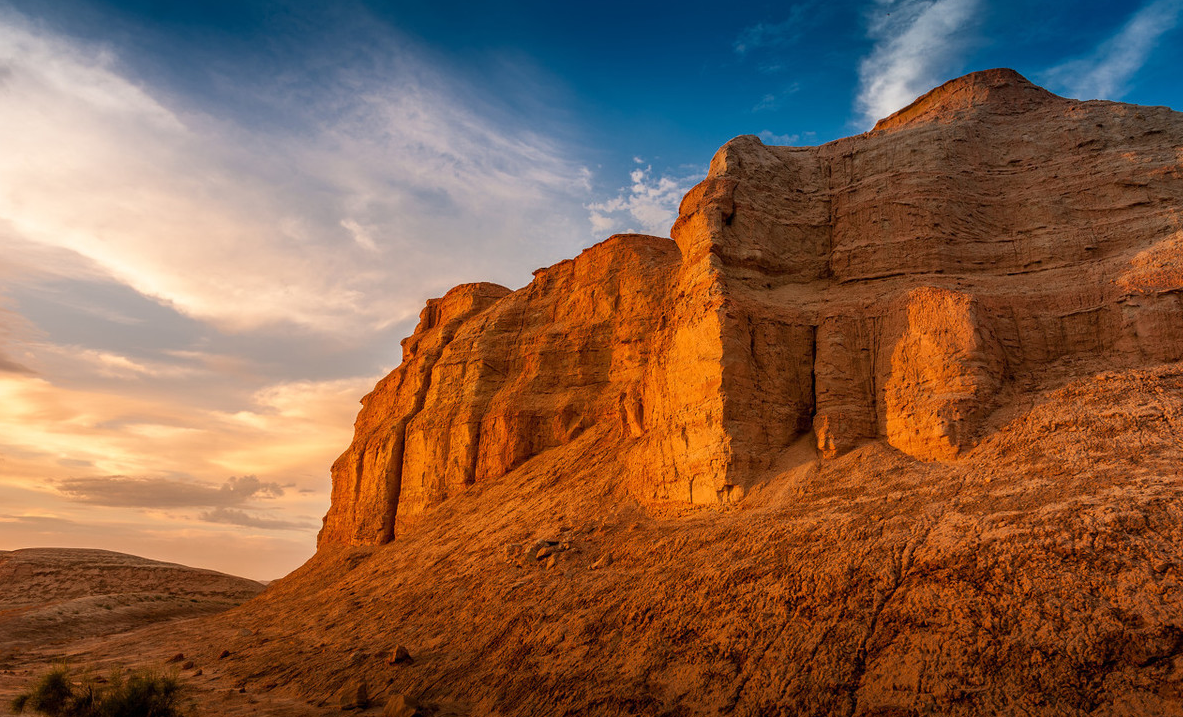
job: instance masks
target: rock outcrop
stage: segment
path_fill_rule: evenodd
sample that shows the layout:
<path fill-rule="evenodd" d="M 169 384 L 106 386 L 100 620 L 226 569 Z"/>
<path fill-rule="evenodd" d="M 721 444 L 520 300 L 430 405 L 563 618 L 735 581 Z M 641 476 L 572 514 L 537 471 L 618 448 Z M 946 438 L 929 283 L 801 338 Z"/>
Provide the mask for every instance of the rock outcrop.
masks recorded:
<path fill-rule="evenodd" d="M 705 180 L 686 195 L 670 239 L 617 235 L 570 260 L 537 272 L 532 284 L 516 292 L 490 284 L 464 285 L 429 303 L 413 336 L 404 342 L 404 362 L 364 399 L 353 445 L 333 466 L 333 496 L 319 545 L 386 543 L 431 507 L 479 482 L 498 479 L 529 460 L 585 434 L 612 449 L 618 484 L 639 499 L 729 505 L 766 479 L 785 449 L 807 434 L 830 459 L 875 438 L 922 460 L 950 460 L 974 446 L 1007 387 L 1068 356 L 1104 356 L 1112 368 L 1183 359 L 1183 217 L 1183 116 L 1168 109 L 1059 98 L 1009 70 L 989 70 L 948 82 L 865 133 L 818 147 L 771 147 L 748 135 L 720 148 Z"/>
<path fill-rule="evenodd" d="M 221 616 L 153 628 L 89 655 L 93 662 L 151 647 L 157 662 L 177 653 L 210 668 L 197 684 L 205 693 L 247 698 L 248 714 L 296 715 L 295 702 L 324 711 L 365 683 L 372 704 L 441 715 L 690 715 L 1103 717 L 1183 714 L 1183 117 L 1167 109 L 1061 99 L 998 69 L 949 82 L 862 135 L 816 147 L 772 147 L 742 136 L 719 150 L 704 181 L 687 194 L 670 239 L 619 235 L 545 271 L 518 292 L 482 283 L 458 288 L 428 305 L 399 367 L 365 398 L 353 444 L 333 467 L 333 500 L 315 557 L 253 600 Z"/>

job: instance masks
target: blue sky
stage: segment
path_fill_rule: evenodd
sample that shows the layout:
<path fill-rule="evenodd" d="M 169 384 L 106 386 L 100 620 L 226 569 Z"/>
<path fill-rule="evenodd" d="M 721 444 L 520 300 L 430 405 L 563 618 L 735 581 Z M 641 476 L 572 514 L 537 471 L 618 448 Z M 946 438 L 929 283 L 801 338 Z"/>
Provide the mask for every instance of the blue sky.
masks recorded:
<path fill-rule="evenodd" d="M 307 558 L 328 497 L 328 464 L 347 446 L 358 399 L 399 360 L 398 341 L 411 330 L 424 300 L 464 281 L 489 280 L 520 288 L 534 269 L 567 257 L 618 230 L 667 234 L 682 194 L 701 178 L 715 149 L 736 134 L 757 134 L 770 144 L 816 144 L 860 132 L 937 84 L 972 70 L 1009 66 L 1061 95 L 1183 107 L 1183 0 L 1151 0 L 1141 3 L 956 0 L 889 0 L 723 3 L 403 3 L 125 2 L 0 0 L 0 507 L 0 549 L 37 545 L 93 545 L 270 578 Z"/>

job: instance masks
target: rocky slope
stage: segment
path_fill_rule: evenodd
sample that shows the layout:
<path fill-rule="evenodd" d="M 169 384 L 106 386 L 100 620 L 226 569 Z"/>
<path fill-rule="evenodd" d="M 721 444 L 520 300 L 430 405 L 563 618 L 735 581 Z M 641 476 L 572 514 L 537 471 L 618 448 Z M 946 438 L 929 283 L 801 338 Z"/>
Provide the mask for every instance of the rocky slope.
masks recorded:
<path fill-rule="evenodd" d="M 181 651 L 235 679 L 247 695 L 297 696 L 330 710 L 364 683 L 377 703 L 406 694 L 447 715 L 1183 715 L 1183 116 L 1169 109 L 1058 98 L 1005 69 L 955 79 L 858 136 L 815 147 L 770 147 L 741 136 L 717 152 L 707 178 L 686 196 L 670 239 L 620 235 L 544 271 L 518 292 L 487 284 L 462 286 L 429 303 L 398 367 L 364 399 L 353 443 L 333 467 L 333 499 L 314 559 L 256 599 L 223 615 L 103 649 Z M 414 661 L 393 659 L 401 644 Z"/>

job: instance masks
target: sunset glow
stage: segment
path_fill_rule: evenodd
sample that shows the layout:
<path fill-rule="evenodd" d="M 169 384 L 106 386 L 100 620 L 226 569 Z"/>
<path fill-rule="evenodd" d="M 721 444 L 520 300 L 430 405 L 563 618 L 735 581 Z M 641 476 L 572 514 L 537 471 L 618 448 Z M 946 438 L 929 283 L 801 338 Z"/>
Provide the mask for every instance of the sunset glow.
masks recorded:
<path fill-rule="evenodd" d="M 931 86 L 971 69 L 1011 65 L 1060 94 L 1183 107 L 1183 85 L 1177 80 L 1183 0 L 1151 0 L 1134 7 L 1042 8 L 1043 30 L 1024 22 L 1029 5 L 971 0 L 879 0 L 740 8 L 723 21 L 701 7 L 649 10 L 614 3 L 589 13 L 515 6 L 499 16 L 477 6 L 456 14 L 399 4 L 346 3 L 334 11 L 270 3 L 149 11 L 149 4 L 74 0 L 55 4 L 0 0 L 0 549 L 42 546 L 100 547 L 266 579 L 281 577 L 310 556 L 329 500 L 329 466 L 349 445 L 360 399 L 401 360 L 400 340 L 411 333 L 424 301 L 462 282 L 491 281 L 516 289 L 529 283 L 532 270 L 571 256 L 616 231 L 668 234 L 683 194 L 704 176 L 711 152 L 733 136 L 750 132 L 770 144 L 815 145 L 863 130 Z"/>

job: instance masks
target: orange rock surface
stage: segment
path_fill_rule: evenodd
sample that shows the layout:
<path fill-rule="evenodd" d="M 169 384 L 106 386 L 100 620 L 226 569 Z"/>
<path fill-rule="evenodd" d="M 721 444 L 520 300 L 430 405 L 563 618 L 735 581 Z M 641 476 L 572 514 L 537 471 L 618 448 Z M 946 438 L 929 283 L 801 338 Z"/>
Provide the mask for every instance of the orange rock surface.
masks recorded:
<path fill-rule="evenodd" d="M 876 438 L 919 460 L 950 460 L 976 444 L 1001 392 L 1045 366 L 1072 356 L 1103 356 L 1112 368 L 1183 358 L 1180 251 L 1183 240 L 1183 116 L 1168 109 L 1066 100 L 1035 86 L 1011 70 L 990 70 L 951 81 L 878 124 L 873 132 L 815 147 L 768 147 L 750 135 L 730 141 L 713 157 L 708 177 L 686 195 L 670 239 L 617 235 L 571 260 L 537 272 L 532 284 L 516 292 L 489 284 L 464 285 L 429 303 L 404 350 L 404 362 L 364 400 L 353 445 L 333 466 L 333 497 L 319 545 L 385 544 L 433 506 L 481 481 L 499 479 L 527 461 L 589 432 L 613 448 L 619 484 L 639 499 L 730 505 L 765 479 L 786 447 L 809 433 L 828 459 Z"/>
<path fill-rule="evenodd" d="M 460 287 L 429 303 L 398 367 L 364 401 L 353 443 L 333 467 L 333 497 L 315 558 L 253 600 L 222 615 L 163 626 L 70 652 L 77 662 L 103 664 L 129 656 L 159 664 L 180 652 L 207 669 L 191 681 L 225 714 L 335 714 L 364 687 L 376 706 L 413 700 L 435 715 L 745 715 L 892 717 L 1005 715 L 1094 717 L 1183 714 L 1183 115 L 1167 109 L 1059 99 L 1005 69 L 948 82 L 860 136 L 815 147 L 770 147 L 743 136 L 720 149 L 705 180 L 686 195 L 671 239 L 619 235 L 547 270 L 518 292 L 484 283 Z"/>

